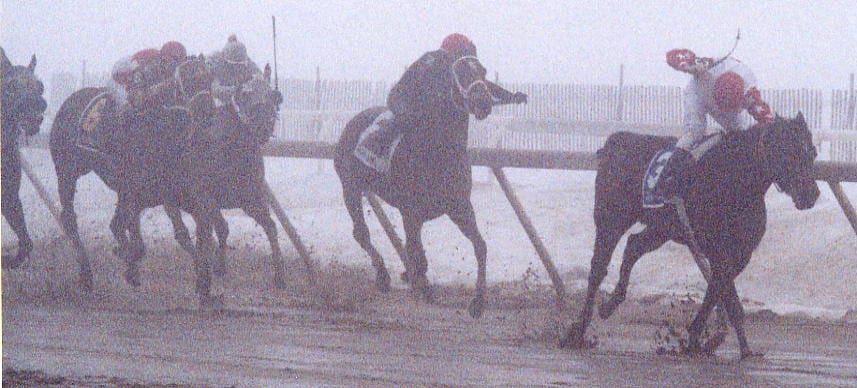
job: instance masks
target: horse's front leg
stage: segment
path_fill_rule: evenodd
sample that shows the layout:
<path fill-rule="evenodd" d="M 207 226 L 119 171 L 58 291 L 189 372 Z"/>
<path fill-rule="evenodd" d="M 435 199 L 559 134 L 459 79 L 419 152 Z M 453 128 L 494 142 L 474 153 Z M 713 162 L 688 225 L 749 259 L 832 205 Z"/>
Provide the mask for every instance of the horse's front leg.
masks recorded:
<path fill-rule="evenodd" d="M 471 242 L 473 246 L 477 262 L 477 271 L 476 294 L 468 309 L 468 311 L 473 318 L 480 318 L 483 314 L 486 302 L 485 300 L 487 287 L 486 280 L 487 248 L 486 244 L 478 228 L 472 204 L 468 199 L 452 212 L 448 213 L 449 217 L 458 227 L 461 231 Z"/>
<path fill-rule="evenodd" d="M 175 238 L 181 247 L 187 252 L 192 255 L 195 255 L 193 243 L 190 238 L 189 231 L 182 218 L 180 209 L 174 205 L 164 204 L 164 209 L 173 226 Z"/>
<path fill-rule="evenodd" d="M 416 215 L 408 211 L 401 211 L 403 222 L 406 237 L 406 274 L 413 290 L 419 293 L 426 301 L 430 303 L 434 301 L 434 297 L 432 288 L 426 276 L 427 270 L 427 259 L 425 255 L 425 250 L 421 238 L 422 227 L 425 221 L 421 219 Z"/>
<path fill-rule="evenodd" d="M 2 167 L 2 214 L 6 219 L 18 238 L 18 251 L 14 259 L 10 260 L 4 260 L 3 267 L 13 269 L 20 267 L 29 255 L 32 248 L 32 241 L 29 235 L 26 224 L 23 210 L 23 206 L 19 196 L 20 184 L 22 175 L 22 171 L 20 163 L 20 152 L 15 146 L 8 150 L 4 144 Z"/>

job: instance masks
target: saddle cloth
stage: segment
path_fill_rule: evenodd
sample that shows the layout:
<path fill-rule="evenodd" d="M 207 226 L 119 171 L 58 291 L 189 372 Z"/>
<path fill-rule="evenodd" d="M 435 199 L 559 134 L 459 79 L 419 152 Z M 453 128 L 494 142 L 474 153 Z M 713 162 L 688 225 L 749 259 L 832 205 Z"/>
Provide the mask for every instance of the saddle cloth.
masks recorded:
<path fill-rule="evenodd" d="M 669 146 L 661 150 L 652 158 L 644 175 L 642 181 L 642 206 L 645 208 L 659 208 L 664 206 L 666 199 L 658 195 L 656 195 L 654 191 L 660 178 L 663 174 L 666 165 L 675 150 L 674 144 Z"/>
<path fill-rule="evenodd" d="M 403 136 L 399 134 L 392 138 L 392 143 L 387 147 L 379 147 L 377 142 L 383 141 L 380 137 L 374 135 L 385 125 L 389 125 L 389 121 L 393 119 L 394 115 L 392 111 L 386 110 L 376 117 L 374 121 L 361 133 L 354 151 L 354 156 L 366 166 L 375 170 L 380 173 L 385 174 L 389 171 L 392 157 Z M 374 150 L 384 149 L 387 151 L 380 154 Z"/>
<path fill-rule="evenodd" d="M 104 91 L 93 97 L 82 111 L 78 120 L 79 127 L 81 131 L 78 141 L 80 146 L 91 149 L 98 152 L 107 134 L 104 133 L 108 126 L 102 124 L 102 121 L 111 109 L 115 109 L 116 96 L 110 91 Z"/>

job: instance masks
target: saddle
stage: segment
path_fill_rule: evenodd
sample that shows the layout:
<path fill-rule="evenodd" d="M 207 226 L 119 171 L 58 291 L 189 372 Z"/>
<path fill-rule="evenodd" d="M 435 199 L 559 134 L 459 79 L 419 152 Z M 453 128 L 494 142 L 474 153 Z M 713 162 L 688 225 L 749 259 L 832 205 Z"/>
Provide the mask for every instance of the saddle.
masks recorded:
<path fill-rule="evenodd" d="M 403 137 L 402 133 L 394 133 L 390 127 L 395 116 L 392 111 L 386 110 L 376 117 L 370 125 L 361 133 L 354 151 L 354 156 L 365 165 L 380 173 L 385 174 L 389 172 L 392 158 L 398 145 Z"/>
<path fill-rule="evenodd" d="M 642 204 L 644 208 L 658 208 L 664 206 L 664 204 L 673 202 L 673 197 L 685 192 L 690 183 L 690 178 L 686 176 L 675 176 L 670 169 L 670 160 L 673 156 L 675 149 L 675 144 L 671 144 L 657 152 L 650 162 L 643 177 L 642 188 Z M 703 155 L 719 143 L 725 135 L 718 132 L 707 135 L 694 145 L 690 153 L 693 159 L 700 160 Z M 660 182 L 663 177 L 671 177 L 675 181 L 669 182 Z M 658 187 L 668 183 L 670 188 Z"/>

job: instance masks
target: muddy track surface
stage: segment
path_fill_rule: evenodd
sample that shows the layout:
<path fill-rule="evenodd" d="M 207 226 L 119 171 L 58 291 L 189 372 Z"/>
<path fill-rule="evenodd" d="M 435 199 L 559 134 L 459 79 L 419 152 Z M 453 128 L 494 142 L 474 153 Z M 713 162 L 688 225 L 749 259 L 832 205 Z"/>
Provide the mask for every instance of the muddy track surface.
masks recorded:
<path fill-rule="evenodd" d="M 857 325 L 754 314 L 749 317 L 748 334 L 754 347 L 767 353 L 762 359 L 739 362 L 732 334 L 715 356 L 699 358 L 656 354 L 660 344 L 655 335 L 663 330 L 662 321 L 684 320 L 688 312 L 670 305 L 632 302 L 608 321 L 595 321 L 591 336 L 599 341 L 595 349 L 571 351 L 556 348 L 565 317 L 549 306 L 535 306 L 519 298 L 519 306 L 496 302 L 479 322 L 471 319 L 450 290 L 447 295 L 449 303 L 430 305 L 413 300 L 406 290 L 395 290 L 389 295 L 376 295 L 343 310 L 332 311 L 319 307 L 234 306 L 223 310 L 102 308 L 77 301 L 74 306 L 14 304 L 3 309 L 3 345 L 4 383 L 68 386 L 188 385 L 193 386 L 271 386 L 294 385 L 319 386 L 688 386 L 705 385 L 728 386 L 852 386 L 857 384 Z"/>

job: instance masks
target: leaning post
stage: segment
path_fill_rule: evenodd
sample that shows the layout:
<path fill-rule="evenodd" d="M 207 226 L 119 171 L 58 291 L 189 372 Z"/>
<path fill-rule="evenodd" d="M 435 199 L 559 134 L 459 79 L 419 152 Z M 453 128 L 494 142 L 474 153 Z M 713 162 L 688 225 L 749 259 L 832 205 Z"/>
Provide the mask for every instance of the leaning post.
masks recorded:
<path fill-rule="evenodd" d="M 828 184 L 842 209 L 846 216 L 853 230 L 857 235 L 857 213 L 847 197 L 844 192 L 839 182 L 831 181 L 827 181 Z"/>
<path fill-rule="evenodd" d="M 366 197 L 370 205 L 373 209 L 379 222 L 384 230 L 403 263 L 406 267 L 406 272 L 410 266 L 406 252 L 402 242 L 382 207 L 381 203 L 375 194 L 367 191 Z"/>
<path fill-rule="evenodd" d="M 509 202 L 513 208 L 519 220 L 535 249 L 547 271 L 555 289 L 557 296 L 557 303 L 560 308 L 564 307 L 565 291 L 565 287 L 549 253 L 543 244 L 531 221 L 525 212 L 520 202 L 514 192 L 506 176 L 501 167 L 493 166 L 491 168 Z"/>
<path fill-rule="evenodd" d="M 315 271 L 314 265 L 305 246 L 304 246 L 296 229 L 290 221 L 267 182 L 264 182 L 265 191 L 269 205 L 272 209 L 283 227 L 305 265 L 309 284 L 316 284 L 317 278 Z"/>

